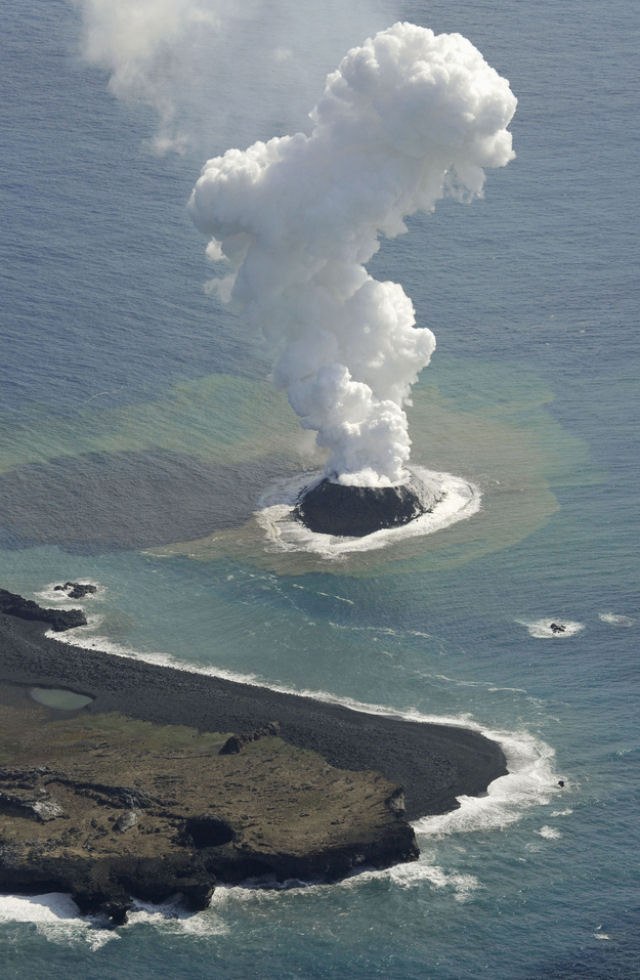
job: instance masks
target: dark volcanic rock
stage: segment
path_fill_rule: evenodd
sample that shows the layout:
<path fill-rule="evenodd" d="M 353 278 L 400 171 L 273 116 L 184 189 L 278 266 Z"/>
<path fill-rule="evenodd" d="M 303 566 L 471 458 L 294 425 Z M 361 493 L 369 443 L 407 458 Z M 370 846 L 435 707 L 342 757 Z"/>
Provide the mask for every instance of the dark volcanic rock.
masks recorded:
<path fill-rule="evenodd" d="M 76 599 L 82 599 L 97 592 L 97 587 L 91 584 L 79 583 L 68 581 L 62 585 L 57 585 L 54 587 L 54 591 L 63 591 L 69 598 Z"/>
<path fill-rule="evenodd" d="M 365 487 L 337 484 L 326 478 L 310 489 L 303 490 L 294 510 L 294 516 L 313 532 L 338 536 L 361 537 L 382 529 L 388 529 L 404 525 L 432 509 L 437 500 L 416 477 L 412 476 L 406 484 L 390 487 Z"/>
<path fill-rule="evenodd" d="M 414 834 L 401 807 L 393 804 L 401 797 L 401 788 L 372 771 L 355 773 L 330 766 L 321 756 L 283 742 L 271 729 L 246 740 L 239 754 L 219 754 L 226 735 L 141 722 L 124 716 L 78 713 L 61 724 L 23 693 L 0 685 L 0 757 L 12 752 L 16 763 L 0 772 L 0 892 L 69 891 L 83 913 L 105 915 L 115 926 L 125 921 L 132 897 L 158 903 L 179 892 L 191 910 L 207 906 L 217 880 L 234 884 L 252 875 L 335 880 L 366 864 L 382 867 L 419 856 Z"/>
<path fill-rule="evenodd" d="M 219 751 L 220 755 L 237 754 L 245 744 L 270 735 L 275 736 L 280 735 L 280 727 L 277 721 L 248 733 L 230 736 Z"/>
<path fill-rule="evenodd" d="M 87 621 L 82 611 L 78 609 L 68 610 L 46 609 L 41 607 L 32 600 L 26 600 L 21 596 L 0 588 L 0 612 L 23 619 L 41 622 L 50 625 L 54 631 L 59 632 L 79 626 L 86 625 Z"/>
<path fill-rule="evenodd" d="M 29 686 L 67 687 L 95 698 L 83 711 L 93 714 L 118 710 L 132 717 L 161 724 L 190 725 L 204 731 L 243 733 L 244 748 L 231 758 L 241 759 L 247 750 L 263 741 L 244 743 L 244 734 L 264 727 L 277 719 L 283 739 L 292 744 L 319 752 L 333 765 L 352 770 L 377 770 L 405 788 L 408 820 L 457 808 L 457 796 L 484 794 L 489 783 L 507 772 L 505 757 L 499 745 L 473 730 L 457 726 L 429 724 L 351 710 L 343 706 L 216 677 L 165 667 L 73 646 L 43 635 L 45 625 L 0 615 L 0 679 Z M 120 803 L 120 807 L 142 806 L 128 798 Z"/>
<path fill-rule="evenodd" d="M 125 920 L 132 896 L 159 903 L 179 890 L 190 908 L 205 908 L 216 880 L 233 884 L 252 876 L 334 880 L 365 866 L 384 867 L 419 855 L 409 820 L 457 807 L 457 796 L 482 794 L 491 781 L 507 772 L 501 747 L 474 731 L 452 726 L 423 724 L 356 711 L 304 697 L 72 647 L 43 635 L 45 625 L 0 614 L 0 677 L 13 683 L 0 686 L 0 756 L 12 759 L 0 774 L 0 892 L 70 891 L 82 910 L 105 913 L 114 925 Z M 71 686 L 91 693 L 95 701 L 60 724 L 55 713 L 31 700 L 17 685 Z M 230 741 L 238 751 L 219 752 Z"/>

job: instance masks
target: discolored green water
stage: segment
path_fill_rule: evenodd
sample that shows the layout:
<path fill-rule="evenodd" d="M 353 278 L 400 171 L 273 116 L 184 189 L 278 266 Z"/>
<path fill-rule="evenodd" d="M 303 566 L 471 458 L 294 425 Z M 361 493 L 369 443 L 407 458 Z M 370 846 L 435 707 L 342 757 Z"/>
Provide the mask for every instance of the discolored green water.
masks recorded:
<path fill-rule="evenodd" d="M 441 532 L 334 559 L 278 550 L 252 515 L 265 488 L 320 464 L 311 442 L 268 377 L 270 355 L 203 292 L 202 243 L 184 215 L 184 202 L 202 161 L 196 156 L 153 158 L 141 145 L 146 114 L 112 100 L 103 77 L 72 58 L 78 25 L 73 9 L 56 0 L 47 6 L 11 2 L 0 15 L 7 51 L 0 70 L 11 97 L 4 102 L 3 229 L 0 242 L 6 290 L 0 421 L 0 585 L 45 603 L 72 605 L 51 587 L 66 580 L 95 582 L 99 592 L 81 602 L 90 622 L 70 639 L 123 654 L 217 672 L 404 715 L 456 719 L 502 739 L 513 774 L 451 816 L 419 823 L 420 862 L 338 885 L 286 890 L 219 889 L 208 912 L 187 918 L 178 908 L 139 910 L 126 927 L 111 934 L 81 919 L 65 897 L 0 900 L 0 943 L 6 977 L 363 978 L 631 978 L 638 972 L 637 877 L 633 862 L 637 817 L 637 337 L 636 196 L 626 192 L 638 167 L 629 133 L 635 8 L 620 0 L 603 9 L 566 4 L 408 3 L 388 15 L 467 34 L 510 83 L 520 102 L 513 126 L 517 161 L 488 180 L 485 199 L 468 208 L 448 204 L 411 223 L 409 235 L 384 245 L 371 268 L 376 276 L 401 281 L 439 345 L 416 389 L 409 424 L 415 464 L 465 477 L 482 491 L 480 512 Z M 553 635 L 550 622 L 576 626 Z"/>

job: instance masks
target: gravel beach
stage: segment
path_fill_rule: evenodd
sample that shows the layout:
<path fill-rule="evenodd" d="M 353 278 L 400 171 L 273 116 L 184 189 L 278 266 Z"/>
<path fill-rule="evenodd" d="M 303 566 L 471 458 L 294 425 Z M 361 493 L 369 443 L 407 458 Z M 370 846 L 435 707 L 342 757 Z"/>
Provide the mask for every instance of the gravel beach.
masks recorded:
<path fill-rule="evenodd" d="M 507 772 L 505 756 L 499 745 L 477 732 L 463 727 L 420 723 L 357 711 L 310 698 L 277 692 L 266 687 L 238 683 L 204 674 L 146 663 L 142 661 L 73 646 L 45 636 L 46 625 L 0 614 L 0 680 L 19 684 L 69 688 L 95 698 L 86 710 L 94 712 L 118 711 L 133 718 L 164 724 L 188 725 L 203 731 L 246 733 L 277 720 L 282 737 L 293 744 L 320 752 L 332 765 L 351 770 L 375 770 L 404 787 L 408 819 L 455 809 L 457 795 L 481 795 L 492 781 Z"/>

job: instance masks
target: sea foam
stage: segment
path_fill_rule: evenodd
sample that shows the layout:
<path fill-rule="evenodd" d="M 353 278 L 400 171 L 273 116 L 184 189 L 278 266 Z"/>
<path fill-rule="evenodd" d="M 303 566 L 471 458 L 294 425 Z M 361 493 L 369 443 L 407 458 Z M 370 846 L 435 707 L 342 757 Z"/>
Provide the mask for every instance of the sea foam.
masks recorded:
<path fill-rule="evenodd" d="M 35 599 L 39 602 L 54 603 L 57 608 L 66 609 L 76 608 L 88 601 L 94 602 L 97 599 L 103 599 L 107 590 L 101 583 L 86 577 L 82 577 L 82 583 L 92 585 L 96 587 L 97 591 L 79 599 L 71 599 L 65 591 L 55 588 L 63 583 L 59 581 L 47 584 L 43 589 L 33 593 Z"/>
<path fill-rule="evenodd" d="M 304 488 L 322 478 L 322 471 L 315 471 L 277 482 L 262 495 L 259 502 L 260 509 L 255 515 L 266 536 L 269 546 L 275 550 L 309 552 L 327 559 L 336 559 L 353 552 L 362 552 L 379 549 L 406 539 L 432 534 L 476 514 L 480 510 L 481 494 L 478 487 L 462 478 L 448 473 L 431 471 L 415 465 L 412 470 L 438 500 L 432 511 L 398 527 L 380 530 L 363 537 L 343 537 L 314 533 L 293 516 L 295 504 Z"/>
<path fill-rule="evenodd" d="M 100 917 L 83 916 L 69 895 L 61 893 L 49 893 L 35 896 L 0 896 L 0 924 L 11 922 L 32 923 L 42 936 L 50 941 L 67 945 L 86 945 L 94 952 L 110 941 L 119 939 L 121 930 L 129 930 L 142 925 L 150 925 L 174 936 L 206 936 L 219 935 L 228 932 L 228 927 L 211 908 L 196 913 L 188 912 L 177 895 L 163 903 L 156 905 L 135 900 L 127 922 L 117 930 L 104 928 Z"/>
<path fill-rule="evenodd" d="M 557 617 L 545 617 L 545 618 L 533 621 L 523 620 L 515 620 L 521 625 L 525 626 L 532 637 L 537 638 L 552 638 L 557 639 L 568 638 L 576 634 L 585 628 L 583 623 L 567 620 Z M 562 629 L 557 630 L 552 629 L 552 624 Z"/>
<path fill-rule="evenodd" d="M 61 893 L 47 893 L 42 895 L 28 896 L 20 896 L 6 895 L 0 896 L 0 923 L 16 922 L 31 923 L 43 937 L 53 942 L 72 945 L 83 944 L 87 945 L 93 950 L 98 949 L 111 940 L 118 938 L 117 933 L 110 929 L 101 928 L 95 921 L 81 916 L 77 907 L 69 895 Z"/>
<path fill-rule="evenodd" d="M 507 761 L 508 774 L 493 781 L 484 797 L 462 796 L 458 798 L 459 808 L 446 814 L 422 818 L 413 826 L 419 835 L 433 837 L 454 833 L 500 828 L 519 820 L 525 810 L 536 805 L 547 804 L 558 791 L 557 776 L 553 769 L 554 751 L 547 743 L 525 731 L 494 730 L 479 723 L 468 713 L 450 716 L 430 715 L 415 709 L 399 709 L 389 706 L 360 701 L 347 696 L 339 696 L 332 693 L 266 682 L 254 674 L 244 674 L 213 666 L 196 665 L 183 662 L 166 653 L 137 651 L 99 636 L 87 636 L 92 627 L 90 623 L 65 633 L 65 642 L 122 657 L 256 686 L 266 687 L 276 692 L 312 698 L 317 701 L 349 708 L 360 712 L 428 724 L 449 725 L 473 729 L 501 746 Z M 52 630 L 47 635 L 56 638 Z"/>
<path fill-rule="evenodd" d="M 506 757 L 508 773 L 492 782 L 488 787 L 486 795 L 480 797 L 462 796 L 458 797 L 459 808 L 447 813 L 423 817 L 413 825 L 419 838 L 436 838 L 452 834 L 501 829 L 521 819 L 523 812 L 531 807 L 548 804 L 559 791 L 557 777 L 553 768 L 555 752 L 547 743 L 525 731 L 515 732 L 496 731 L 477 726 L 483 735 L 499 743 Z M 468 727 L 477 727 L 468 722 Z"/>
<path fill-rule="evenodd" d="M 551 840 L 560 839 L 562 835 L 560 831 L 555 828 L 551 827 L 547 825 L 544 825 L 536 832 L 539 836 L 545 839 Z"/>
<path fill-rule="evenodd" d="M 612 626 L 619 627 L 630 627 L 634 625 L 636 621 L 634 618 L 624 615 L 616 614 L 609 612 L 604 613 L 600 613 L 599 616 L 600 621 Z"/>

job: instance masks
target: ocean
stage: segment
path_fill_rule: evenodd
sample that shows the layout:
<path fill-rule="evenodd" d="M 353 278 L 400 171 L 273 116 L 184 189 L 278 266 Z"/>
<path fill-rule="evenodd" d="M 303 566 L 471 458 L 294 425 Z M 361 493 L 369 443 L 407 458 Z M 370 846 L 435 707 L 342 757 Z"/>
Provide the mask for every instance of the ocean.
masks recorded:
<path fill-rule="evenodd" d="M 638 845 L 638 458 L 638 261 L 637 8 L 627 0 L 595 6 L 571 0 L 362 2 L 342 18 L 333 3 L 270 4 L 254 3 L 245 19 L 232 19 L 229 38 L 245 58 L 206 62 L 206 78 L 184 91 L 185 76 L 165 70 L 180 89 L 177 105 L 195 138 L 179 152 L 154 153 L 158 117 L 150 105 L 115 97 L 107 72 L 80 57 L 81 11 L 66 0 L 7 0 L 0 9 L 2 356 L 0 360 L 0 586 L 50 605 L 53 584 L 70 580 L 96 582 L 99 593 L 83 602 L 90 624 L 68 636 L 78 644 L 236 678 L 407 717 L 456 721 L 493 734 L 505 747 L 511 774 L 451 814 L 417 822 L 420 861 L 337 884 L 275 889 L 219 887 L 208 910 L 189 917 L 176 906 L 139 906 L 127 925 L 113 932 L 80 917 L 67 896 L 0 897 L 1 974 L 8 978 L 332 978 L 413 980 L 578 978 L 630 980 L 640 973 Z M 270 378 L 273 352 L 203 288 L 211 273 L 185 204 L 206 157 L 305 125 L 304 113 L 347 48 L 398 19 L 467 36 L 510 84 L 520 103 L 511 127 L 517 157 L 506 169 L 488 172 L 484 197 L 465 207 L 450 200 L 408 221 L 408 234 L 384 244 L 368 267 L 377 278 L 400 282 L 437 340 L 437 351 L 416 386 L 409 418 L 415 465 L 460 476 L 481 491 L 478 513 L 427 536 L 389 537 L 381 548 L 342 553 L 286 549 L 255 516 L 275 485 L 320 464 L 311 440 Z M 284 54 L 261 82 L 246 67 L 251 48 L 284 38 L 299 74 L 283 75 Z"/>

